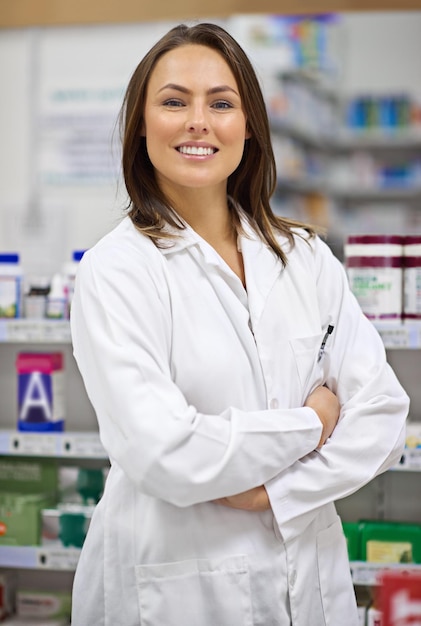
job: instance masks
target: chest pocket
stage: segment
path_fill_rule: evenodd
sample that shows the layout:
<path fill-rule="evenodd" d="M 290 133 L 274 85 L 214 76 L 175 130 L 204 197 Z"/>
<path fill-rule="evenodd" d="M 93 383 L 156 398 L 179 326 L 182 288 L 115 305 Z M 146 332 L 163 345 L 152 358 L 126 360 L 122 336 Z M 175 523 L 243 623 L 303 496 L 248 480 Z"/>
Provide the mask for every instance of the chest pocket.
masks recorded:
<path fill-rule="evenodd" d="M 324 333 L 321 332 L 310 336 L 293 338 L 288 341 L 292 352 L 298 378 L 297 389 L 297 405 L 303 405 L 305 400 L 312 391 L 318 386 L 324 384 L 326 378 L 324 372 L 326 360 L 324 353 L 319 360 L 319 353 L 323 339 Z"/>

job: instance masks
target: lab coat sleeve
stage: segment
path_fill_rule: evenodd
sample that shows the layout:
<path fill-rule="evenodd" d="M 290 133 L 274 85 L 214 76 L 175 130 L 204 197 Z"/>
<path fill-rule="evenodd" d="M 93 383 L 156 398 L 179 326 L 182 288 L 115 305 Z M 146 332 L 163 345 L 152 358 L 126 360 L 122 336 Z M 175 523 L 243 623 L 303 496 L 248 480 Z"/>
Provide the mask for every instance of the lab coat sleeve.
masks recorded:
<path fill-rule="evenodd" d="M 71 311 L 71 326 L 74 355 L 98 420 L 101 440 L 113 464 L 117 463 L 140 491 L 179 506 L 186 506 L 234 494 L 264 483 L 297 459 L 307 454 L 316 447 L 321 434 L 320 420 L 312 409 L 302 407 L 286 411 L 276 410 L 246 412 L 228 407 L 222 415 L 206 415 L 191 407 L 170 377 L 171 339 L 171 303 L 166 274 L 165 259 L 151 242 L 146 251 L 109 243 L 96 246 L 85 253 L 79 268 Z"/>
<path fill-rule="evenodd" d="M 405 435 L 405 423 L 410 400 L 387 362 L 383 343 L 377 330 L 362 312 L 350 288 L 344 268 L 322 241 L 317 237 L 313 244 L 315 277 L 318 287 L 318 304 L 324 328 L 330 323 L 334 324 L 334 330 L 327 343 L 322 365 L 325 371 L 324 379 L 327 386 L 338 396 L 341 406 L 339 421 L 331 437 L 323 447 L 298 460 L 265 485 L 267 490 L 280 532 L 285 540 L 292 539 L 301 533 L 324 505 L 349 495 L 398 462 L 403 451 Z"/>

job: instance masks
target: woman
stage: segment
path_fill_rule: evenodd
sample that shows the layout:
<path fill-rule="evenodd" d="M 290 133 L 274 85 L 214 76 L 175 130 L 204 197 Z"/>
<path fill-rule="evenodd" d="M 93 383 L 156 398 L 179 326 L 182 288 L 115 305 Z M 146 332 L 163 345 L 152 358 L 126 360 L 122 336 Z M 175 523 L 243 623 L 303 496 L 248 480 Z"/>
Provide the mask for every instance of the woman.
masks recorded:
<path fill-rule="evenodd" d="M 269 203 L 276 178 L 265 106 L 253 69 L 243 51 L 227 32 L 214 24 L 199 24 L 189 28 L 181 24 L 163 37 L 140 62 L 128 86 L 123 107 L 123 170 L 130 201 L 128 216 L 85 255 L 79 269 L 71 321 L 75 356 L 98 418 L 102 441 L 112 463 L 103 498 L 95 510 L 76 573 L 73 598 L 73 626 L 357 626 L 358 621 L 344 535 L 333 502 L 353 492 L 399 460 L 409 400 L 387 364 L 380 337 L 361 312 L 348 287 L 343 268 L 312 229 L 274 216 Z"/>

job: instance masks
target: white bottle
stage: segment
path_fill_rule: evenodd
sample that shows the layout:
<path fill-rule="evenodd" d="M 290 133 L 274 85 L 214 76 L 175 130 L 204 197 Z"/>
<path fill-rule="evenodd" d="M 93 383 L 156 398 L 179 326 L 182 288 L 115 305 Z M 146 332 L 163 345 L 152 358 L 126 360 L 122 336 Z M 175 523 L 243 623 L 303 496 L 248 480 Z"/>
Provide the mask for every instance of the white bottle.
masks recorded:
<path fill-rule="evenodd" d="M 64 277 L 67 302 L 67 310 L 66 317 L 69 318 L 70 314 L 71 303 L 73 298 L 74 288 L 75 279 L 77 270 L 79 263 L 83 256 L 85 250 L 74 250 L 72 254 L 72 261 L 65 263 L 63 270 Z"/>
<path fill-rule="evenodd" d="M 19 254 L 13 253 L 0 254 L 0 318 L 19 318 L 22 314 L 22 282 L 23 274 L 20 262 Z"/>
<path fill-rule="evenodd" d="M 64 319 L 67 315 L 67 302 L 64 278 L 58 272 L 52 278 L 50 291 L 48 295 L 46 307 L 46 317 L 50 319 Z"/>

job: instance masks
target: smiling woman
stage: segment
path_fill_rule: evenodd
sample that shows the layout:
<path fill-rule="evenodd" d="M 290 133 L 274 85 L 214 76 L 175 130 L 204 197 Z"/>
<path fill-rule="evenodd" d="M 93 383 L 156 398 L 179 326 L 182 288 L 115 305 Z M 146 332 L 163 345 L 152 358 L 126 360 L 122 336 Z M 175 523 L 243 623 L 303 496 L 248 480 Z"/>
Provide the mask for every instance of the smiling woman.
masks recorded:
<path fill-rule="evenodd" d="M 195 200 L 197 189 L 212 195 L 213 211 L 226 211 L 227 201 L 227 182 L 229 177 L 237 168 L 243 156 L 245 141 L 249 134 L 246 127 L 246 118 L 235 78 L 221 54 L 203 45 L 189 44 L 165 53 L 157 63 L 148 84 L 144 113 L 144 134 L 146 138 L 146 149 L 154 170 L 157 184 L 169 201 L 174 211 L 191 225 L 200 210 Z M 178 84 L 169 82 L 174 75 L 178 76 Z M 209 207 L 203 206 L 202 211 L 209 211 Z"/>
<path fill-rule="evenodd" d="M 269 204 L 276 177 L 267 113 L 255 73 L 242 48 L 224 29 L 210 23 L 172 28 L 145 56 L 130 79 L 122 109 L 123 170 L 128 194 L 128 213 L 117 227 L 85 253 L 79 267 L 71 313 L 74 354 L 99 421 L 101 440 L 112 462 L 104 494 L 93 515 L 74 579 L 72 621 L 74 626 L 359 626 L 344 534 L 333 502 L 355 491 L 400 459 L 409 400 L 386 361 L 381 337 L 364 316 L 351 292 L 342 266 L 310 226 L 275 216 Z"/>

